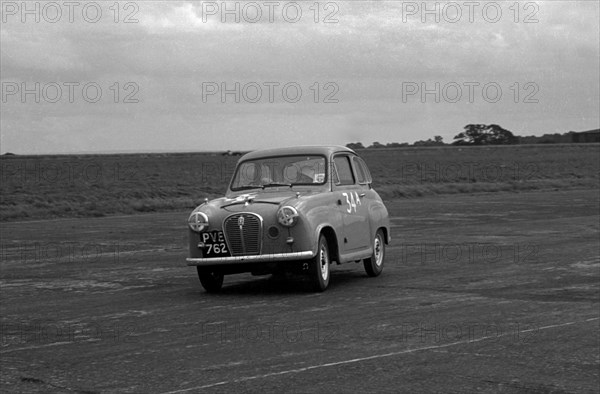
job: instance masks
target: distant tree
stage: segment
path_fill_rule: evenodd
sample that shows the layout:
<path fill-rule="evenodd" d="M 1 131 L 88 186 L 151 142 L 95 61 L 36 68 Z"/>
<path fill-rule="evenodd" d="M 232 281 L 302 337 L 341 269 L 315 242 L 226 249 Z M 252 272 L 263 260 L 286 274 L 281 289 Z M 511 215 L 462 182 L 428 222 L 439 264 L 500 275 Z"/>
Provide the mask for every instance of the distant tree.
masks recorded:
<path fill-rule="evenodd" d="M 364 145 L 360 142 L 355 142 L 357 143 L 350 143 L 346 144 L 346 148 L 347 147 L 354 150 L 357 149 L 365 149 Z"/>
<path fill-rule="evenodd" d="M 491 135 L 490 142 L 492 144 L 514 144 L 518 143 L 518 139 L 511 131 L 507 130 L 496 124 L 489 125 Z"/>
<path fill-rule="evenodd" d="M 370 149 L 375 148 L 373 149 L 383 148 L 386 146 L 377 141 L 375 141 L 376 142 L 372 142 L 374 143 L 367 148 Z"/>
<path fill-rule="evenodd" d="M 429 139 L 427 140 L 423 140 L 415 141 L 413 144 L 413 146 L 431 146 L 435 144 L 435 141 L 431 140 L 433 139 Z"/>
<path fill-rule="evenodd" d="M 454 137 L 453 145 L 489 145 L 514 144 L 518 143 L 518 139 L 509 131 L 496 124 L 489 125 L 477 124 L 470 124 L 464 127 L 465 131 L 460 133 Z"/>
<path fill-rule="evenodd" d="M 406 143 L 402 143 L 395 142 L 391 143 L 387 143 L 386 146 L 386 147 L 391 148 L 395 148 L 407 146 L 410 144 Z"/>
<path fill-rule="evenodd" d="M 470 124 L 464 127 L 465 131 L 460 133 L 454 137 L 454 144 L 459 145 L 473 144 L 474 145 L 482 145 L 485 140 L 484 132 L 487 127 L 486 125 L 478 124 Z"/>
<path fill-rule="evenodd" d="M 413 146 L 439 146 L 444 145 L 443 140 L 442 142 L 442 137 L 438 136 L 435 136 L 434 139 L 421 140 L 419 141 L 414 142 Z"/>

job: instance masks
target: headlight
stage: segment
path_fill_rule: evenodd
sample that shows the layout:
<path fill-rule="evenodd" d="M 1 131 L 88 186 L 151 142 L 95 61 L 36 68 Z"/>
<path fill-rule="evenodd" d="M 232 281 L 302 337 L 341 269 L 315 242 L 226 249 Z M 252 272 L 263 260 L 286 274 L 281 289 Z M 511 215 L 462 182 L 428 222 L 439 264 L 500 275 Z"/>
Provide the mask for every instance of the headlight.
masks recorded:
<path fill-rule="evenodd" d="M 284 206 L 279 209 L 277 213 L 277 218 L 279 223 L 283 226 L 288 227 L 292 227 L 297 223 L 298 219 L 298 214 L 297 210 L 293 207 L 289 206 Z"/>
<path fill-rule="evenodd" d="M 201 212 L 193 212 L 190 216 L 188 220 L 188 224 L 191 230 L 198 232 L 199 232 L 207 228 L 208 228 L 209 223 L 207 215 Z"/>

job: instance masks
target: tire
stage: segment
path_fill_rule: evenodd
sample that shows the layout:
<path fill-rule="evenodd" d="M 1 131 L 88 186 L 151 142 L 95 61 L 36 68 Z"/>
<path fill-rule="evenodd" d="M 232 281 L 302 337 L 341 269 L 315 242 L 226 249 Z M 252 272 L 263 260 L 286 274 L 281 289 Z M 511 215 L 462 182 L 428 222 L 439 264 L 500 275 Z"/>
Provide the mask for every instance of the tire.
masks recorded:
<path fill-rule="evenodd" d="M 385 240 L 383 232 L 380 228 L 376 233 L 373 242 L 373 252 L 371 257 L 363 260 L 363 264 L 366 272 L 370 277 L 375 277 L 380 275 L 382 271 L 384 266 L 385 252 Z"/>
<path fill-rule="evenodd" d="M 310 266 L 310 275 L 313 289 L 318 292 L 322 292 L 328 287 L 330 279 L 330 262 L 331 262 L 327 240 L 325 236 L 321 233 L 319 240 L 317 254 L 311 261 Z"/>
<path fill-rule="evenodd" d="M 211 293 L 216 293 L 220 291 L 224 280 L 224 274 L 214 271 L 204 270 L 199 267 L 197 267 L 198 276 L 201 283 L 206 292 Z"/>

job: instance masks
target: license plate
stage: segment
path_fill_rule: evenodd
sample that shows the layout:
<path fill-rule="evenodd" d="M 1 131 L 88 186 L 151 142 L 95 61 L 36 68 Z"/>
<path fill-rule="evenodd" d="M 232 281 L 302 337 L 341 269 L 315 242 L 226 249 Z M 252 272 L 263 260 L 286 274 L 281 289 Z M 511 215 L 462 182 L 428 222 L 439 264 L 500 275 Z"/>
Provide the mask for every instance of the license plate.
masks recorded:
<path fill-rule="evenodd" d="M 201 239 L 205 246 L 203 250 L 203 254 L 205 258 L 218 257 L 225 257 L 230 256 L 230 253 L 226 243 L 224 235 L 222 231 L 213 231 L 211 232 L 206 232 L 201 234 Z"/>

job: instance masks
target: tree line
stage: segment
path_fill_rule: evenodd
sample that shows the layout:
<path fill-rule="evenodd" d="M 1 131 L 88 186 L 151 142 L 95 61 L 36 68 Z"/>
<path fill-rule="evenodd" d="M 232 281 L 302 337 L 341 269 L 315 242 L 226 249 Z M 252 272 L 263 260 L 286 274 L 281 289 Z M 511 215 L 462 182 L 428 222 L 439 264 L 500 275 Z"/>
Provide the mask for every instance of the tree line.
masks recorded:
<path fill-rule="evenodd" d="M 412 144 L 395 142 L 384 144 L 377 141 L 366 147 L 360 142 L 347 143 L 346 147 L 353 149 L 367 149 L 392 148 L 414 146 L 433 146 L 456 145 L 500 145 L 523 144 L 548 143 L 585 142 L 596 142 L 594 141 L 581 141 L 575 137 L 580 134 L 572 131 L 562 134 L 545 134 L 541 137 L 531 136 L 516 136 L 510 131 L 496 124 L 487 125 L 481 124 L 470 124 L 465 126 L 463 131 L 454 136 L 452 143 L 446 144 L 441 136 L 435 136 L 431 139 L 417 141 Z M 597 129 L 586 133 L 594 133 L 594 136 L 600 132 Z"/>

